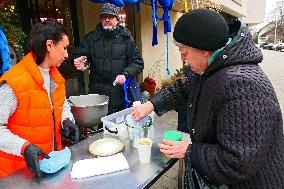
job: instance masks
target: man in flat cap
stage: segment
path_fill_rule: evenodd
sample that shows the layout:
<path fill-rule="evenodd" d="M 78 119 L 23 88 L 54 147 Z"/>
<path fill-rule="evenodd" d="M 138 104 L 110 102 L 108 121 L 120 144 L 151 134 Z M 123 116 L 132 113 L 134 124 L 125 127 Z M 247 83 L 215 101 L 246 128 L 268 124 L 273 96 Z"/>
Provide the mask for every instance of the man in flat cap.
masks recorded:
<path fill-rule="evenodd" d="M 119 8 L 112 4 L 107 3 L 103 5 L 100 15 L 101 22 L 97 25 L 95 29 L 86 35 L 81 41 L 80 45 L 75 51 L 73 56 L 75 68 L 84 71 L 85 67 L 83 63 L 88 62 L 90 71 L 89 80 L 89 89 L 88 93 L 106 95 L 110 97 L 109 106 L 109 113 L 113 113 L 124 109 L 124 95 L 122 86 L 128 77 L 135 78 L 141 73 L 144 67 L 144 63 L 139 50 L 134 41 L 129 30 L 119 25 Z M 79 81 L 80 94 L 86 94 L 84 81 Z M 117 83 L 114 87 L 113 83 Z"/>

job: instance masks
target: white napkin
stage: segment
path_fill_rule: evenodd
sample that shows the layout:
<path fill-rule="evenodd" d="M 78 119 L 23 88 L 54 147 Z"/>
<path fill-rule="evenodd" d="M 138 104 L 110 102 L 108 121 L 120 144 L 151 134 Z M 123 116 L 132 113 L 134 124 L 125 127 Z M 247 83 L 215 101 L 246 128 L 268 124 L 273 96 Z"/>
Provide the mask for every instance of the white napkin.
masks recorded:
<path fill-rule="evenodd" d="M 91 159 L 86 159 L 77 161 L 74 163 L 70 174 L 72 179 L 80 179 L 97 175 L 107 174 L 110 173 L 127 169 L 129 169 L 129 167 L 128 163 L 126 159 L 122 153 L 118 153 L 118 154 L 110 156 Z"/>

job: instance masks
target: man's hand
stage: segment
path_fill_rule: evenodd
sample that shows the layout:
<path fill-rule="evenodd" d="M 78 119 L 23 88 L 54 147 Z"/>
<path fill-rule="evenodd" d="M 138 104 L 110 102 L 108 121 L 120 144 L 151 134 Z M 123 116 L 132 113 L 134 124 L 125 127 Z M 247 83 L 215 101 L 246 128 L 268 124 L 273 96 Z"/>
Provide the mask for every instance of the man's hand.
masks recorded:
<path fill-rule="evenodd" d="M 181 159 L 185 157 L 187 147 L 192 143 L 188 141 L 175 141 L 165 140 L 164 139 L 163 144 L 159 144 L 160 150 L 163 154 L 164 153 L 167 158 L 174 158 Z"/>
<path fill-rule="evenodd" d="M 135 121 L 139 121 L 150 114 L 154 109 L 154 108 L 153 104 L 149 101 L 148 101 L 144 104 L 143 104 L 132 107 L 132 109 L 131 113 Z"/>
<path fill-rule="evenodd" d="M 85 56 L 81 56 L 75 59 L 74 60 L 74 64 L 77 70 L 84 70 L 85 64 L 86 60 L 87 62 L 87 57 Z"/>
<path fill-rule="evenodd" d="M 40 148 L 32 144 L 29 144 L 25 149 L 23 154 L 28 168 L 29 168 L 29 170 L 36 174 L 37 177 L 41 177 L 45 174 L 40 170 L 39 163 L 39 156 L 41 156 L 47 159 L 51 158 L 43 152 Z"/>
<path fill-rule="evenodd" d="M 115 80 L 114 82 L 118 84 L 123 85 L 125 83 L 126 79 L 125 75 L 118 75 Z"/>
<path fill-rule="evenodd" d="M 63 121 L 63 125 L 61 129 L 61 134 L 62 136 L 70 141 L 75 144 L 79 142 L 79 138 L 80 134 L 79 127 L 75 124 L 69 119 L 67 119 Z"/>

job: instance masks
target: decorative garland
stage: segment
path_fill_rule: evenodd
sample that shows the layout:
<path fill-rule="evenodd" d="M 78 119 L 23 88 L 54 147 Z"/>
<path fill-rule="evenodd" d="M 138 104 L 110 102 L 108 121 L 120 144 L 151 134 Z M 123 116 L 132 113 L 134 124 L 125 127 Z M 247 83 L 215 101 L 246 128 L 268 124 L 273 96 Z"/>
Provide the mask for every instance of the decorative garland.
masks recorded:
<path fill-rule="evenodd" d="M 138 13 L 140 10 L 140 0 L 91 0 L 92 2 L 97 3 L 109 3 L 113 4 L 118 7 L 122 7 L 126 5 L 136 4 Z"/>

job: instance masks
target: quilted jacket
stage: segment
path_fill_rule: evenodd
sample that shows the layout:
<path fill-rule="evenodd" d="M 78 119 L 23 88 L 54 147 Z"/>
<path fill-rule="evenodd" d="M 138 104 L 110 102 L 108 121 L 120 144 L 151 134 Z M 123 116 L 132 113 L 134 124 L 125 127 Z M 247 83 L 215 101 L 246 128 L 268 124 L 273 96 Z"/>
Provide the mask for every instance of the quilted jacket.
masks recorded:
<path fill-rule="evenodd" d="M 226 184 L 229 188 L 238 189 L 284 189 L 284 153 L 283 124 L 282 115 L 278 101 L 275 92 L 271 83 L 258 64 L 263 60 L 261 51 L 254 44 L 248 29 L 245 25 L 238 21 L 229 28 L 232 35 L 232 41 L 214 60 L 205 72 L 201 76 L 196 74 L 188 79 L 178 80 L 175 84 L 164 89 L 153 97 L 151 100 L 155 108 L 155 112 L 160 115 L 167 111 L 174 109 L 182 105 L 187 104 L 187 110 L 188 126 L 193 144 L 188 148 L 191 148 L 191 153 L 185 157 L 185 161 L 190 160 L 193 168 L 201 175 L 205 176 L 216 184 Z"/>
<path fill-rule="evenodd" d="M 3 30 L 0 25 L 0 76 L 4 74 L 4 73 L 12 67 L 11 64 L 10 52 L 9 49 L 8 42 L 4 33 L 3 34 Z"/>
<path fill-rule="evenodd" d="M 121 85 L 112 86 L 117 75 L 123 74 L 127 77 L 137 77 L 142 71 L 144 67 L 144 63 L 139 50 L 130 34 L 129 30 L 121 26 L 117 26 L 113 31 L 108 31 L 103 29 L 101 24 L 98 24 L 95 30 L 86 35 L 82 40 L 79 46 L 74 53 L 74 58 L 84 55 L 90 64 L 89 87 L 89 93 L 98 94 L 103 94 L 109 96 L 110 99 L 109 104 L 109 112 L 115 112 L 124 109 L 124 93 Z M 79 90 L 84 94 L 85 89 Z M 84 84 L 80 84 L 81 88 L 84 88 Z"/>

